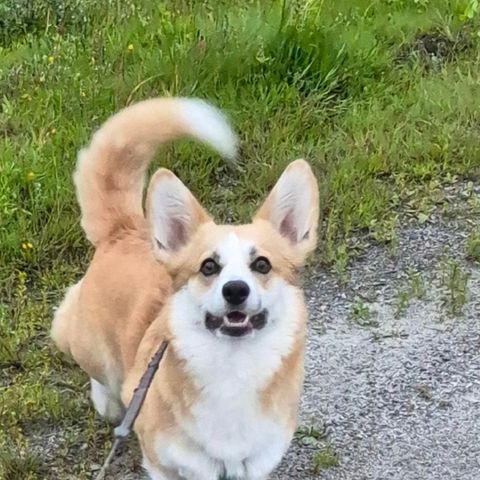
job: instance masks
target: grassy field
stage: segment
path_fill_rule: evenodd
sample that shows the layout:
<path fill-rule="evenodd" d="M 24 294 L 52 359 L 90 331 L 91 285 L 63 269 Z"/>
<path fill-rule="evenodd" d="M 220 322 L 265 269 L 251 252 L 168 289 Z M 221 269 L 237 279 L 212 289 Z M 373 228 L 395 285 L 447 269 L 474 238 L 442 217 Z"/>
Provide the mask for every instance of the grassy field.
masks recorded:
<path fill-rule="evenodd" d="M 461 179 L 477 179 L 480 174 L 480 81 L 480 26 L 477 0 L 344 0 L 263 2 L 107 0 L 102 2 L 91 0 L 6 0 L 0 4 L 0 479 L 89 478 L 90 464 L 100 462 L 109 441 L 108 427 L 95 417 L 87 401 L 85 377 L 53 349 L 47 336 L 53 308 L 62 296 L 62 290 L 80 275 L 91 254 L 78 223 L 78 211 L 71 180 L 77 150 L 85 144 L 94 129 L 114 111 L 134 101 L 157 95 L 199 96 L 221 106 L 233 120 L 242 140 L 239 166 L 230 167 L 206 149 L 184 141 L 161 152 L 158 163 L 173 169 L 219 219 L 246 220 L 287 162 L 300 156 L 310 160 L 321 183 L 322 217 L 321 240 L 315 262 L 330 265 L 341 271 L 351 252 L 347 240 L 360 231 L 376 242 L 392 241 L 402 207 L 423 222 L 438 199 L 441 185 Z"/>

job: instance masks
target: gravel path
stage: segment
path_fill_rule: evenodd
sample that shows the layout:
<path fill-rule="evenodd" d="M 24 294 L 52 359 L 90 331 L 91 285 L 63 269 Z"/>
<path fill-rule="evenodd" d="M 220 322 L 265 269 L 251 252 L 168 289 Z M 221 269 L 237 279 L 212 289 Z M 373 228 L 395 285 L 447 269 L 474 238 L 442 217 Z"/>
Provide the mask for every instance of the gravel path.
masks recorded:
<path fill-rule="evenodd" d="M 433 225 L 408 227 L 399 232 L 394 252 L 386 247 L 370 247 L 347 268 L 347 280 L 341 283 L 337 275 L 321 272 L 307 279 L 306 290 L 311 316 L 307 345 L 306 382 L 301 409 L 301 431 L 272 480 L 480 480 L 480 269 L 465 261 L 465 243 L 468 232 L 475 228 L 475 222 L 456 218 L 443 220 L 437 216 Z M 115 460 L 114 468 L 118 473 L 110 478 L 139 480 L 138 474 L 127 473 L 135 454 L 131 451 Z M 315 457 L 320 452 L 328 452 L 316 467 Z M 326 468 L 325 462 L 333 459 L 336 465 Z M 462 301 L 462 284 L 465 288 L 466 299 Z M 455 306 L 459 312 L 449 313 Z"/>
<path fill-rule="evenodd" d="M 319 441 L 309 436 L 297 438 L 273 480 L 321 478 L 325 480 L 353 479 L 438 480 L 480 480 L 480 270 L 464 263 L 464 245 L 468 224 L 451 221 L 407 229 L 399 233 L 398 244 L 394 256 L 386 248 L 374 247 L 348 270 L 349 281 L 343 286 L 332 275 L 320 274 L 307 285 L 311 319 L 308 345 L 306 386 L 302 404 L 301 422 L 304 429 L 313 426 L 327 437 Z M 467 297 L 461 313 L 452 316 L 447 313 L 451 306 L 451 295 L 462 285 L 462 273 L 468 275 Z M 325 447 L 339 458 L 337 467 L 313 469 L 315 453 Z M 352 305 L 362 305 L 361 311 L 371 310 L 370 319 L 360 319 L 352 313 Z M 411 298 L 412 282 L 425 293 L 422 299 Z M 455 281 L 455 264 L 461 280 Z M 368 323 L 373 326 L 360 326 L 358 322 Z M 403 311 L 398 310 L 403 298 Z"/>

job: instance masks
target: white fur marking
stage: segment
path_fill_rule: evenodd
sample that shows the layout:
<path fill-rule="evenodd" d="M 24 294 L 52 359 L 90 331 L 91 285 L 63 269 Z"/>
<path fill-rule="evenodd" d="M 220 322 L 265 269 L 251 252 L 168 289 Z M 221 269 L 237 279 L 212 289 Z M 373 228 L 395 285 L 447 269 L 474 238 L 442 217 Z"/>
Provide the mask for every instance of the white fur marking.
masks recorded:
<path fill-rule="evenodd" d="M 250 292 L 245 309 L 248 314 L 256 314 L 261 310 L 262 306 L 261 295 L 254 276 L 249 267 L 250 263 L 250 251 L 253 245 L 245 241 L 241 241 L 236 235 L 232 233 L 218 246 L 216 250 L 220 258 L 220 262 L 223 267 L 213 287 L 211 288 L 202 301 L 202 307 L 213 315 L 222 316 L 225 309 L 225 303 L 222 292 L 223 285 L 229 281 L 236 280 L 241 280 L 247 283 L 250 289 Z"/>

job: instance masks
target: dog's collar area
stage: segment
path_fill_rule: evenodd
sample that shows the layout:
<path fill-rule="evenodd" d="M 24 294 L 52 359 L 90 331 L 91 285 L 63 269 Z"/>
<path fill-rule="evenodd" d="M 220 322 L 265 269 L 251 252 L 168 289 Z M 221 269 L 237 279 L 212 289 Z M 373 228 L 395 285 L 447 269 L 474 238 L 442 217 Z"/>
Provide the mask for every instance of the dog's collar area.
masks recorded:
<path fill-rule="evenodd" d="M 119 426 L 114 429 L 114 433 L 115 439 L 110 452 L 95 480 L 103 480 L 111 462 L 116 452 L 125 438 L 129 435 L 136 419 L 142 407 L 151 384 L 167 348 L 169 341 L 163 340 L 160 346 L 151 359 L 137 386 L 134 391 L 130 402 L 128 406 L 123 420 Z"/>

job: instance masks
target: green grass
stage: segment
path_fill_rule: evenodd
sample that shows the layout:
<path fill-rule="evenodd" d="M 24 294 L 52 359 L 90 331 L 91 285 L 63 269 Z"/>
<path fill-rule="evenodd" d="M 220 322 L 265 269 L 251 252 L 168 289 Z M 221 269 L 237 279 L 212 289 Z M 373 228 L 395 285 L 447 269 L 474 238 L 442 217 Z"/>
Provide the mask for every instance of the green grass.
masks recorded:
<path fill-rule="evenodd" d="M 71 180 L 77 150 L 87 142 L 93 130 L 113 112 L 131 102 L 157 95 L 193 95 L 206 98 L 226 109 L 242 139 L 240 164 L 232 169 L 205 148 L 185 142 L 164 149 L 158 163 L 173 169 L 220 221 L 228 216 L 244 222 L 290 160 L 303 156 L 310 160 L 321 182 L 322 218 L 317 262 L 327 262 L 343 273 L 350 253 L 346 246 L 351 234 L 361 231 L 377 242 L 392 241 L 398 222 L 398 206 L 408 205 L 422 221 L 442 184 L 460 178 L 477 179 L 480 172 L 479 120 L 480 29 L 476 2 L 468 0 L 372 0 L 239 2 L 115 0 L 96 1 L 90 0 L 5 0 L 0 6 L 0 369 L 0 452 L 0 475 L 9 478 L 61 478 L 63 473 L 86 479 L 90 461 L 100 461 L 107 437 L 105 425 L 94 418 L 86 397 L 85 377 L 50 346 L 48 330 L 53 308 L 65 287 L 81 274 L 91 254 L 78 223 L 79 214 Z M 69 433 L 57 441 L 59 451 L 76 457 L 60 473 L 45 470 L 45 456 L 25 453 L 42 445 L 36 434 L 60 428 Z M 418 38 L 425 33 L 451 41 L 450 53 L 434 61 L 418 47 Z M 48 466 L 61 462 L 58 455 L 48 459 Z"/>
<path fill-rule="evenodd" d="M 339 462 L 340 463 L 338 454 L 334 452 L 330 446 L 328 446 L 315 453 L 314 458 L 313 456 L 314 473 L 319 474 L 323 470 L 333 468 L 339 466 Z"/>

